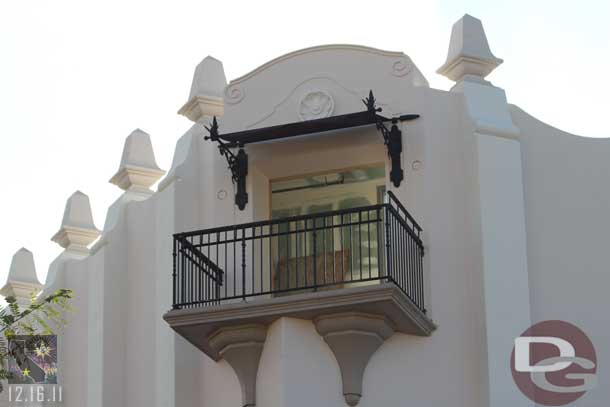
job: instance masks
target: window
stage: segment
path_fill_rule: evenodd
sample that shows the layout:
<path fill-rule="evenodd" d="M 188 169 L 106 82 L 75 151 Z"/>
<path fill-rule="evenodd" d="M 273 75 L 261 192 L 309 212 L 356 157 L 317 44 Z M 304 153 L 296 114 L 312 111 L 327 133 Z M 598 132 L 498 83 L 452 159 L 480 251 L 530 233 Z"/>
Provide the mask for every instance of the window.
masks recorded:
<path fill-rule="evenodd" d="M 378 166 L 358 168 L 332 173 L 271 182 L 272 219 L 283 219 L 298 215 L 321 215 L 302 221 L 292 221 L 278 224 L 276 228 L 277 236 L 272 244 L 272 259 L 275 286 L 284 289 L 316 285 L 322 279 L 327 283 L 339 283 L 345 280 L 378 276 L 378 244 L 377 223 L 368 223 L 368 213 L 324 216 L 331 211 L 363 207 L 382 202 L 385 185 L 385 166 Z M 324 270 L 324 275 L 312 274 L 312 269 Z"/>

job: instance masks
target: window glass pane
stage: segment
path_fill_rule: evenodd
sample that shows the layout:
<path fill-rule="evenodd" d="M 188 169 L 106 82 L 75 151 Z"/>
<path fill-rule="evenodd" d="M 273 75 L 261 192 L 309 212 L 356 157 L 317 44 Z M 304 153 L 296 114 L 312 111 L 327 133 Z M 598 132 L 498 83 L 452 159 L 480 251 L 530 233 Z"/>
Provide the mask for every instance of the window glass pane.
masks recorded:
<path fill-rule="evenodd" d="M 271 200 L 272 218 L 281 219 L 298 215 L 308 216 L 303 220 L 277 224 L 275 228 L 277 235 L 273 240 L 272 259 L 275 287 L 284 290 L 327 285 L 339 286 L 344 282 L 378 277 L 378 258 L 379 237 L 377 231 L 376 212 L 358 211 L 354 213 L 329 215 L 333 211 L 349 210 L 382 203 L 385 190 L 385 164 L 318 175 L 306 175 L 288 180 L 271 181 Z"/>

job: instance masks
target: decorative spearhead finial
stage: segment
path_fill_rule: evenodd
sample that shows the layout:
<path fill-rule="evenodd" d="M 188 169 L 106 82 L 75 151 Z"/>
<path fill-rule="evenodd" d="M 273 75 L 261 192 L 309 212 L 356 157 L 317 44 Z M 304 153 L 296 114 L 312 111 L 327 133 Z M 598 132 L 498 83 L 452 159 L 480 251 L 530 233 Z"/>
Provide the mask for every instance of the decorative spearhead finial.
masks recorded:
<path fill-rule="evenodd" d="M 383 110 L 380 108 L 376 107 L 376 100 L 373 94 L 372 90 L 369 91 L 369 96 L 366 98 L 361 100 L 365 105 L 368 111 L 371 113 L 381 112 Z"/>
<path fill-rule="evenodd" d="M 204 137 L 205 140 L 208 140 L 217 141 L 219 136 L 218 131 L 219 126 L 218 125 L 216 116 L 214 116 L 212 122 L 211 126 L 204 126 L 207 131 L 209 132 L 209 136 Z"/>

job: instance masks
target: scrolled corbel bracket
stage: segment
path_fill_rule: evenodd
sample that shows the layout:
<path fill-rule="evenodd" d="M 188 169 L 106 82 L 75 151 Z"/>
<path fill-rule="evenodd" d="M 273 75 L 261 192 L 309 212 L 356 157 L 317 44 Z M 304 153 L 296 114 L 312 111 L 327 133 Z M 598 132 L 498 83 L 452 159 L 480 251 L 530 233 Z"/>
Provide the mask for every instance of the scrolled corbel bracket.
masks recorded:
<path fill-rule="evenodd" d="M 267 332 L 267 326 L 260 324 L 247 324 L 234 327 L 221 328 L 210 335 L 209 340 L 210 345 L 233 369 L 239 381 L 242 394 L 242 407 L 252 407 L 256 405 L 256 380 L 259 364 L 265 341 Z"/>
<path fill-rule="evenodd" d="M 394 326 L 385 316 L 354 312 L 324 315 L 314 319 L 316 330 L 329 346 L 337 361 L 341 372 L 343 392 L 346 403 L 350 406 L 357 405 L 362 395 L 362 385 L 364 372 L 371 357 L 383 343 L 387 339 L 394 333 Z"/>

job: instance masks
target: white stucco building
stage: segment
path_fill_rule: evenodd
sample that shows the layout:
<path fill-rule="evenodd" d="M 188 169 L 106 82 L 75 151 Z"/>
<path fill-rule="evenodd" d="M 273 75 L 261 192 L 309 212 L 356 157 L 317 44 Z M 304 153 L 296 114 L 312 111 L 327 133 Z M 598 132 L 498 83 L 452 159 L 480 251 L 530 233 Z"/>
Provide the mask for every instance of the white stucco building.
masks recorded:
<path fill-rule="evenodd" d="M 514 339 L 535 322 L 554 319 L 571 321 L 585 331 L 597 348 L 599 385 L 579 400 L 577 406 L 601 406 L 610 401 L 608 308 L 610 204 L 610 141 L 573 136 L 541 122 L 507 101 L 505 91 L 484 79 L 503 62 L 492 54 L 480 21 L 467 15 L 454 25 L 446 61 L 437 72 L 456 82 L 451 91 L 433 89 L 408 55 L 353 45 L 328 45 L 296 51 L 275 59 L 228 83 L 221 62 L 208 56 L 196 67 L 189 98 L 179 112 L 194 124 L 177 142 L 171 169 L 158 169 L 149 135 L 138 129 L 128 136 L 117 173 L 109 181 L 121 189 L 100 231 L 96 228 L 86 194 L 77 191 L 68 200 L 60 229 L 52 238 L 66 250 L 51 264 L 44 291 L 73 288 L 75 312 L 60 339 L 60 377 L 67 407 L 224 407 L 395 406 L 512 407 L 533 405 L 513 383 L 509 362 Z M 19 251 L 4 292 L 38 288 L 28 252 Z"/>

